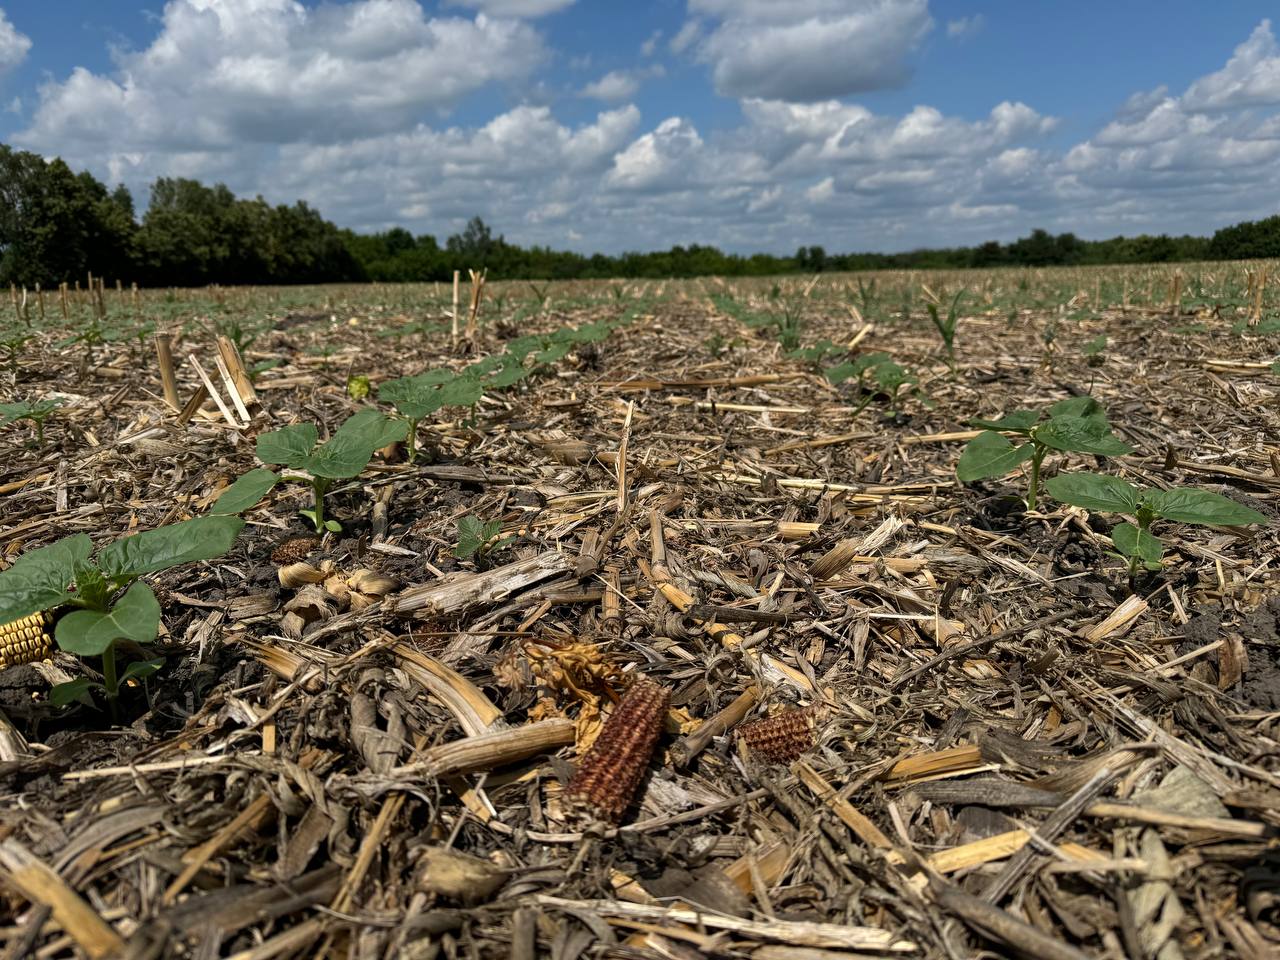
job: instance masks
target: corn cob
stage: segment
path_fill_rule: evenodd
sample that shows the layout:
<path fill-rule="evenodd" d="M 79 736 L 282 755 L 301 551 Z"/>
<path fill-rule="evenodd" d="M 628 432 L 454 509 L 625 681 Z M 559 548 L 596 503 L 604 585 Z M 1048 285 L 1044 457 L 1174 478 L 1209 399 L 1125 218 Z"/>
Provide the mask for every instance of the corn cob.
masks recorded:
<path fill-rule="evenodd" d="M 815 744 L 815 711 L 811 708 L 785 710 L 774 716 L 743 725 L 739 730 L 739 737 L 753 755 L 769 763 L 785 764 L 797 759 Z"/>
<path fill-rule="evenodd" d="M 642 779 L 654 752 L 670 700 L 670 691 L 650 680 L 642 679 L 631 686 L 605 724 L 598 737 L 581 761 L 576 773 L 568 785 L 567 794 L 582 812 L 608 823 L 620 822 Z"/>
<path fill-rule="evenodd" d="M 52 639 L 47 631 L 52 619 L 48 613 L 40 612 L 0 625 L 0 669 L 45 659 L 51 655 L 53 647 Z"/>

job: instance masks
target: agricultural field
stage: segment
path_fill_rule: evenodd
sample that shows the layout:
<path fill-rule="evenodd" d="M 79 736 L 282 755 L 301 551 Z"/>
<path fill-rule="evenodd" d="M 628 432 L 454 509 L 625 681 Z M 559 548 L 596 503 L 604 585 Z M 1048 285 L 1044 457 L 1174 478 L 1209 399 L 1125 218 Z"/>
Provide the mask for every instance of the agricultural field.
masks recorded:
<path fill-rule="evenodd" d="M 1275 263 L 1216 263 L 1165 267 L 830 274 L 784 279 L 462 284 L 459 300 L 447 284 L 172 290 L 14 291 L 0 328 L 0 623 L 25 622 L 0 637 L 0 934 L 12 956 L 458 957 L 729 956 L 774 960 L 867 956 L 1264 957 L 1280 953 L 1280 569 L 1280 300 Z"/>

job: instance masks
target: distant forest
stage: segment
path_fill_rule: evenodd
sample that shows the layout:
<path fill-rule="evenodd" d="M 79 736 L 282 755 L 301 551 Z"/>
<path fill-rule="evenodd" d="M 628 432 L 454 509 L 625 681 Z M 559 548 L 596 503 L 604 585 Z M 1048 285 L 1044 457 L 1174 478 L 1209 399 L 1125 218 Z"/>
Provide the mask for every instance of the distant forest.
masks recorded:
<path fill-rule="evenodd" d="M 710 275 L 733 276 L 881 269 L 1117 264 L 1280 257 L 1280 215 L 1220 229 L 1211 237 L 1144 235 L 1096 241 L 1038 230 L 1006 245 L 993 241 L 974 247 L 923 249 L 900 253 L 829 253 L 821 246 L 802 246 L 791 256 L 727 254 L 710 245 L 675 246 L 666 251 L 587 255 L 535 246 L 524 248 L 495 236 L 479 216 L 441 245 L 433 235 L 414 235 L 400 227 L 368 236 L 337 227 L 304 202 L 273 206 L 261 197 L 242 200 L 221 184 L 210 187 L 191 179 L 161 178 L 152 185 L 146 213 L 138 219 L 131 194 L 123 185 L 111 190 L 88 172 L 75 173 L 64 163 L 0 144 L 0 283 L 49 287 L 93 275 L 152 287 L 374 281 L 445 281 L 457 270 L 486 268 L 491 279 L 663 278 Z"/>

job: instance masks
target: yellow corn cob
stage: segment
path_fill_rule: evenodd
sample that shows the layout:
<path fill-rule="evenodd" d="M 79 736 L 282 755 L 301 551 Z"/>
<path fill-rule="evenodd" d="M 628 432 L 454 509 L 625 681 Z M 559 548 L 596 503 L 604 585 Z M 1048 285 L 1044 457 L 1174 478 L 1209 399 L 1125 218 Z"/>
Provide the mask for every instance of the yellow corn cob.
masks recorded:
<path fill-rule="evenodd" d="M 45 612 L 32 614 L 5 624 L 0 624 L 0 669 L 41 660 L 51 656 L 53 643 L 47 631 L 52 618 Z"/>

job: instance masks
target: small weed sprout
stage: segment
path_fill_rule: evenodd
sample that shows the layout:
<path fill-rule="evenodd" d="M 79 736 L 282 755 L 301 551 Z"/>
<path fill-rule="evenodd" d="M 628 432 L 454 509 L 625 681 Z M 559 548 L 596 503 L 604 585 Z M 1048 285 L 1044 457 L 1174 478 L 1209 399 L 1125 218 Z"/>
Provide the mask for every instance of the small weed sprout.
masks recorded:
<path fill-rule="evenodd" d="M 1261 513 L 1220 495 L 1193 488 L 1174 488 L 1163 490 L 1136 487 L 1118 477 L 1083 472 L 1057 475 L 1046 481 L 1047 491 L 1060 502 L 1098 512 L 1114 513 L 1133 517 L 1136 523 L 1122 522 L 1112 530 L 1111 535 L 1117 556 L 1127 561 L 1129 577 L 1133 577 L 1142 569 L 1154 571 L 1162 568 L 1163 543 L 1149 531 L 1154 521 L 1163 520 L 1194 524 L 1236 526 L 1269 522 Z"/>
<path fill-rule="evenodd" d="M 997 420 L 973 419 L 970 424 L 984 430 L 967 444 L 957 464 L 957 477 L 964 483 L 1002 476 L 1024 463 L 1030 461 L 1027 509 L 1035 509 L 1039 494 L 1041 467 L 1049 451 L 1088 453 L 1104 456 L 1118 456 L 1131 453 L 1132 449 L 1113 434 L 1102 407 L 1092 397 L 1073 397 L 1054 404 L 1045 411 L 1016 410 Z M 1007 431 L 1028 441 L 1016 446 L 1004 436 Z M 1040 422 L 1046 411 L 1049 418 Z"/>
<path fill-rule="evenodd" d="M 475 558 L 478 565 L 492 554 L 506 547 L 517 539 L 512 536 L 500 537 L 501 527 L 501 520 L 483 521 L 472 515 L 466 515 L 457 521 L 458 538 L 453 555 L 460 559 Z"/>

